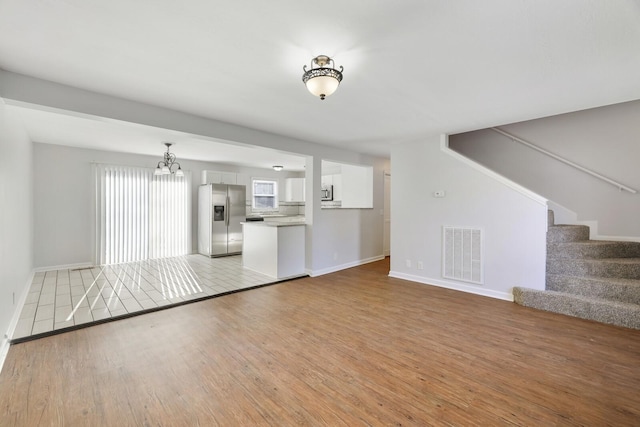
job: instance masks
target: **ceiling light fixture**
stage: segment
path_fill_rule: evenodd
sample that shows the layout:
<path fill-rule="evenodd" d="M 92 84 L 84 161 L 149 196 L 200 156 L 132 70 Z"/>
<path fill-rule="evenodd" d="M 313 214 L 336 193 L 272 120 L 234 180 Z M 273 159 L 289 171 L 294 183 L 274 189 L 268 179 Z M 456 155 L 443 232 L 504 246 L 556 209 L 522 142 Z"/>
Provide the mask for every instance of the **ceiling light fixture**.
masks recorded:
<path fill-rule="evenodd" d="M 162 143 L 168 148 L 164 155 L 163 161 L 158 162 L 154 175 L 166 175 L 175 174 L 176 177 L 183 177 L 184 174 L 181 168 L 180 163 L 176 162 L 176 156 L 172 153 L 170 153 L 170 146 L 174 144 L 167 142 Z M 177 165 L 177 170 L 173 170 L 173 165 Z"/>
<path fill-rule="evenodd" d="M 311 68 L 307 71 L 307 65 L 303 66 L 304 73 L 302 79 L 309 91 L 315 96 L 319 96 L 322 101 L 327 96 L 333 94 L 339 85 L 343 77 L 342 72 L 344 67 L 340 66 L 339 72 L 337 69 L 325 66 L 332 63 L 335 68 L 335 62 L 329 56 L 321 55 L 311 60 Z M 314 69 L 314 63 L 316 66 Z"/>
<path fill-rule="evenodd" d="M 283 166 L 279 165 L 275 165 L 271 167 L 276 171 L 278 171 L 278 172 L 283 170 Z"/>

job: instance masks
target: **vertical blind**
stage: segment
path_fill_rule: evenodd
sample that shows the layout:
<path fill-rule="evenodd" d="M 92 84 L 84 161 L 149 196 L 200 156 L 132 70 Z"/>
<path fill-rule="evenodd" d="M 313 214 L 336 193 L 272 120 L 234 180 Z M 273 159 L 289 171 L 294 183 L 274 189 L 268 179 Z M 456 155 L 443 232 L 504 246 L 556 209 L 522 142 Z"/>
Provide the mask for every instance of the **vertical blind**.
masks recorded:
<path fill-rule="evenodd" d="M 191 246 L 190 225 L 190 173 L 186 172 L 184 177 L 169 175 L 154 176 L 154 169 L 98 164 L 96 168 L 96 239 L 97 259 L 100 264 L 113 264 L 165 257 L 185 255 L 189 252 Z"/>

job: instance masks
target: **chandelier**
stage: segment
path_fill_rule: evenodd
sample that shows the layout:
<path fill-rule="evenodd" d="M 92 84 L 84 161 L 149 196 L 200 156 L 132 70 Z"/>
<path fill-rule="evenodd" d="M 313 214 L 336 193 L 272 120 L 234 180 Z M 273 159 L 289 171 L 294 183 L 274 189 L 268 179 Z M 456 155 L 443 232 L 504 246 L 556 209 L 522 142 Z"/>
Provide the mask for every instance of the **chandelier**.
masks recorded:
<path fill-rule="evenodd" d="M 334 62 L 329 56 L 321 55 L 311 60 L 311 68 L 307 71 L 307 65 L 303 66 L 304 73 L 301 79 L 308 89 L 313 95 L 318 96 L 322 100 L 334 93 L 343 78 L 342 72 L 344 67 L 340 66 L 339 72 L 337 69 L 325 66 L 332 63 L 335 68 Z M 314 69 L 314 63 L 316 67 Z"/>
<path fill-rule="evenodd" d="M 171 145 L 174 144 L 168 142 L 164 142 L 164 144 L 167 148 L 167 151 L 164 153 L 164 157 L 162 161 L 158 162 L 157 168 L 155 170 L 154 175 L 166 175 L 175 174 L 176 177 L 183 177 L 184 174 L 181 168 L 180 163 L 176 162 L 176 156 L 169 151 Z M 178 169 L 174 171 L 173 168 L 176 164 Z"/>

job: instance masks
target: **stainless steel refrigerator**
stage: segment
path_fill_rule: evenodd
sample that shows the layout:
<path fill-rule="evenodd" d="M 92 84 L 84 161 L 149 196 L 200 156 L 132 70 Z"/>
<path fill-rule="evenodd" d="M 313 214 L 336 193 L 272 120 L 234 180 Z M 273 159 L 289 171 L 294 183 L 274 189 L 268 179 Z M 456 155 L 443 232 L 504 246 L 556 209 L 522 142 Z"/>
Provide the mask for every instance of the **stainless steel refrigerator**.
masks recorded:
<path fill-rule="evenodd" d="M 246 203 L 245 199 L 246 191 L 245 185 L 211 184 L 199 185 L 198 246 L 198 253 L 212 257 L 240 254 L 242 251 L 243 235 L 241 222 L 246 219 Z"/>

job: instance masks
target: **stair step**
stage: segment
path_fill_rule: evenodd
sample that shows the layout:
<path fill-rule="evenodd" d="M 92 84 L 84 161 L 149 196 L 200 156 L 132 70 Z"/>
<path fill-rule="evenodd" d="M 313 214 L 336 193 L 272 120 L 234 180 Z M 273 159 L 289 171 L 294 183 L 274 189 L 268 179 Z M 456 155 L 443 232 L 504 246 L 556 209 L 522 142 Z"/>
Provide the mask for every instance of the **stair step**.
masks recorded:
<path fill-rule="evenodd" d="M 640 305 L 640 280 L 613 278 L 587 277 L 583 277 L 552 274 L 547 274 L 546 281 L 546 289 L 552 291 L 561 292 L 589 297 L 606 299 L 615 301 L 632 303 Z"/>
<path fill-rule="evenodd" d="M 526 288 L 514 287 L 513 291 L 514 297 L 514 302 L 524 306 L 557 313 L 635 329 L 640 329 L 640 305 L 607 300 L 548 290 L 544 291 Z"/>
<path fill-rule="evenodd" d="M 589 238 L 589 227 L 582 225 L 568 225 L 565 224 L 561 225 L 548 226 L 547 237 L 547 243 L 557 243 L 581 241 L 588 240 Z"/>
<path fill-rule="evenodd" d="M 640 257 L 640 242 L 594 241 L 596 240 L 588 240 L 576 242 L 550 243 L 547 246 L 547 257 L 550 258 L 626 258 Z"/>
<path fill-rule="evenodd" d="M 589 241 L 589 226 L 564 224 L 556 225 L 553 210 L 548 210 L 547 248 L 547 262 L 546 291 L 517 287 L 513 289 L 514 301 L 524 306 L 625 327 L 640 329 L 640 242 Z"/>
<path fill-rule="evenodd" d="M 589 277 L 603 277 L 633 279 L 640 279 L 640 258 L 616 258 L 594 259 L 570 259 L 557 258 L 553 259 L 547 259 L 547 274 L 560 274 L 572 276 Z"/>

